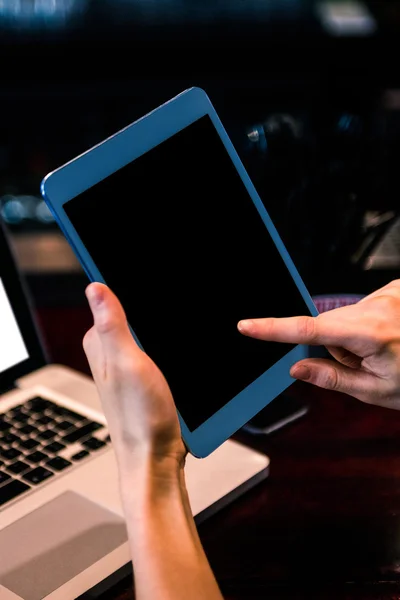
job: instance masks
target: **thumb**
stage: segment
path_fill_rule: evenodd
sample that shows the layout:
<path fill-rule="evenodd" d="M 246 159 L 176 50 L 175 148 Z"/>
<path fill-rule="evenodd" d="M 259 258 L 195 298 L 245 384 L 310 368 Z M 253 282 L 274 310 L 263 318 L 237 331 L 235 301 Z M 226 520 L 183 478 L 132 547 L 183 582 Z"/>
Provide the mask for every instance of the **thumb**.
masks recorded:
<path fill-rule="evenodd" d="M 291 367 L 290 374 L 293 378 L 305 381 L 324 389 L 337 391 L 354 397 L 362 401 L 367 401 L 376 391 L 377 384 L 375 376 L 360 369 L 353 369 L 328 359 L 305 359 L 298 362 Z"/>
<path fill-rule="evenodd" d="M 95 282 L 88 285 L 85 291 L 94 320 L 94 328 L 101 343 L 106 353 L 120 353 L 122 347 L 128 343 L 137 347 L 129 328 L 124 310 L 120 302 L 113 292 L 105 285 L 99 282 Z"/>

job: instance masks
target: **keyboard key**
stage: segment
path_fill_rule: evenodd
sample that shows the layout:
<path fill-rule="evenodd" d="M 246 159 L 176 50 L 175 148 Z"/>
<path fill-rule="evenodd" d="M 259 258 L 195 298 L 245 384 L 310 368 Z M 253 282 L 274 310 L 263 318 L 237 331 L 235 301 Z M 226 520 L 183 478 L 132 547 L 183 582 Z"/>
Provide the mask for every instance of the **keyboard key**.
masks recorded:
<path fill-rule="evenodd" d="M 3 459 L 8 460 L 13 460 L 16 458 L 21 455 L 21 451 L 18 450 L 14 448 L 10 448 L 10 449 L 3 450 L 0 454 Z"/>
<path fill-rule="evenodd" d="M 38 430 L 37 428 L 29 424 L 25 424 L 18 429 L 18 433 L 26 435 L 29 435 L 37 432 Z"/>
<path fill-rule="evenodd" d="M 55 454 L 66 447 L 65 445 L 56 441 L 57 442 L 53 442 L 45 446 L 43 449 L 44 450 L 48 453 Z"/>
<path fill-rule="evenodd" d="M 23 475 L 23 479 L 28 482 L 36 485 L 44 481 L 55 474 L 53 472 L 43 467 L 39 466 Z"/>
<path fill-rule="evenodd" d="M 2 471 L 0 471 L 0 484 L 4 483 L 7 480 L 11 478 L 8 474 Z"/>
<path fill-rule="evenodd" d="M 8 502 L 18 496 L 24 492 L 29 490 L 30 486 L 20 481 L 13 479 L 12 481 L 0 487 L 0 506 Z"/>
<path fill-rule="evenodd" d="M 46 462 L 46 466 L 47 466 L 54 470 L 59 471 L 63 470 L 72 464 L 71 462 L 59 456 L 58 456 Z"/>
<path fill-rule="evenodd" d="M 84 450 L 81 451 L 75 454 L 70 458 L 73 460 L 78 461 L 88 456 L 90 456 L 90 454 L 88 451 Z"/>
<path fill-rule="evenodd" d="M 61 415 L 65 417 L 68 420 L 75 422 L 79 422 L 87 419 L 84 415 L 80 414 L 68 409 L 64 408 L 63 409 Z"/>
<path fill-rule="evenodd" d="M 83 450 L 81 442 L 80 441 L 68 445 L 62 450 L 57 454 L 68 460 L 71 460 L 71 457 L 82 450 Z"/>
<path fill-rule="evenodd" d="M 7 434 L 3 435 L 0 441 L 2 444 L 6 444 L 10 445 L 15 442 L 17 442 L 21 439 L 19 437 L 12 433 L 5 433 Z"/>
<path fill-rule="evenodd" d="M 90 422 L 85 425 L 66 435 L 61 439 L 67 443 L 73 443 L 84 437 L 86 437 L 95 431 L 103 427 L 103 425 L 99 423 L 95 422 Z"/>
<path fill-rule="evenodd" d="M 63 421 L 58 423 L 53 427 L 56 429 L 62 431 L 66 431 L 72 427 L 75 427 L 75 424 L 69 421 L 65 420 Z"/>
<path fill-rule="evenodd" d="M 106 442 L 102 441 L 93 437 L 89 439 L 83 442 L 82 441 L 82 446 L 89 449 L 90 450 L 96 450 L 106 445 Z"/>
<path fill-rule="evenodd" d="M 15 423 L 24 423 L 29 420 L 30 416 L 31 415 L 21 412 L 18 413 L 12 417 L 12 421 Z"/>
<path fill-rule="evenodd" d="M 23 410 L 25 405 L 23 404 L 15 406 L 13 409 L 12 409 L 8 411 L 7 412 L 8 415 L 13 416 L 17 414 Z"/>
<path fill-rule="evenodd" d="M 53 423 L 54 423 L 54 419 L 46 415 L 42 415 L 35 419 L 35 423 L 37 423 L 41 425 L 47 425 Z"/>
<path fill-rule="evenodd" d="M 0 419 L 0 432 L 8 431 L 12 426 L 12 424 L 3 419 Z"/>
<path fill-rule="evenodd" d="M 53 403 L 40 397 L 36 397 L 36 398 L 30 400 L 26 405 L 29 410 L 33 413 L 44 412 L 45 408 L 50 408 L 53 404 Z"/>
<path fill-rule="evenodd" d="M 25 459 L 30 462 L 36 464 L 40 462 L 49 458 L 47 455 L 40 451 L 36 451 L 36 452 L 29 454 L 25 456 Z"/>
<path fill-rule="evenodd" d="M 62 420 L 67 420 L 76 423 L 86 419 L 85 415 L 80 414 L 59 405 L 54 405 L 52 408 L 52 414 L 58 417 L 62 417 Z"/>
<path fill-rule="evenodd" d="M 49 411 L 52 415 L 61 416 L 64 414 L 64 407 L 54 404 Z"/>
<path fill-rule="evenodd" d="M 31 450 L 38 446 L 40 443 L 40 442 L 31 438 L 20 442 L 19 445 L 19 446 L 25 450 Z"/>
<path fill-rule="evenodd" d="M 47 430 L 46 430 L 37 434 L 37 438 L 41 440 L 48 440 L 52 439 L 57 436 L 56 432 L 53 431 L 49 429 Z"/>
<path fill-rule="evenodd" d="M 31 468 L 30 465 L 27 464 L 21 461 L 16 461 L 18 462 L 13 463 L 7 467 L 7 470 L 13 473 L 14 474 L 19 474 Z"/>

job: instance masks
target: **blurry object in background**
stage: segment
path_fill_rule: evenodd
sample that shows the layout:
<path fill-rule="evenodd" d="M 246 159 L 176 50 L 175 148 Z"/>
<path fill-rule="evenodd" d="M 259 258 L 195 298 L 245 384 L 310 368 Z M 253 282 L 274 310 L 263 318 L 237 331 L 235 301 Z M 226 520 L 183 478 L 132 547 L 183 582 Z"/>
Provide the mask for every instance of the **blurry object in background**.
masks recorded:
<path fill-rule="evenodd" d="M 377 23 L 374 17 L 370 12 L 365 3 L 357 0 L 328 0 L 316 2 L 316 11 L 323 27 L 330 35 L 337 36 L 368 36 L 377 33 L 378 28 Z"/>
<path fill-rule="evenodd" d="M 400 217 L 397 213 L 391 220 L 388 228 L 365 260 L 365 270 L 376 269 L 400 269 Z"/>
<path fill-rule="evenodd" d="M 262 194 L 274 221 L 282 235 L 287 228 L 288 221 L 291 217 L 290 213 L 291 197 L 300 182 L 306 166 L 303 162 L 306 156 L 304 117 L 284 112 L 272 112 L 271 115 L 267 113 L 264 120 L 247 128 L 243 151 L 249 173 L 258 190 Z"/>
<path fill-rule="evenodd" d="M 14 194 L 8 193 L 0 197 L 0 214 L 3 219 L 9 226 L 14 227 L 21 226 L 38 228 L 41 225 L 46 225 L 54 223 L 53 217 L 47 206 L 40 197 L 26 194 Z"/>
<path fill-rule="evenodd" d="M 362 238 L 359 246 L 351 258 L 352 263 L 360 265 L 363 268 L 368 268 L 371 263 L 371 256 L 376 253 L 378 249 L 386 239 L 393 223 L 397 220 L 398 212 L 392 210 L 380 212 L 375 210 L 365 212 L 362 228 Z M 388 266 L 386 262 L 385 268 Z"/>
<path fill-rule="evenodd" d="M 12 239 L 18 264 L 22 271 L 28 275 L 56 274 L 83 274 L 83 271 L 70 247 L 61 232 L 56 231 L 52 232 L 36 232 L 13 234 Z"/>
<path fill-rule="evenodd" d="M 68 24 L 71 18 L 83 13 L 86 6 L 86 0 L 0 0 L 0 26 L 5 26 L 16 29 L 32 29 L 52 27 L 62 27 Z"/>
<path fill-rule="evenodd" d="M 354 293 L 344 294 L 335 293 L 328 295 L 319 295 L 313 296 L 313 301 L 319 313 L 326 312 L 338 308 L 355 304 L 366 295 L 360 294 L 352 294 Z"/>
<path fill-rule="evenodd" d="M 27 207 L 16 196 L 9 194 L 3 196 L 0 200 L 0 209 L 1 215 L 5 221 L 9 224 L 14 225 L 18 225 L 22 223 L 27 217 Z"/>
<path fill-rule="evenodd" d="M 267 21 L 271 19 L 282 19 L 294 21 L 303 16 L 308 10 L 307 4 L 302 0 L 267 0 L 263 3 L 258 0 L 220 0 L 216 2 L 204 2 L 204 0 L 190 0 L 186 2 L 179 0 L 163 0 L 159 1 L 151 0 L 106 0 L 103 4 L 108 15 L 113 19 L 124 22 L 137 19 L 155 22 L 160 21 L 167 25 L 171 19 L 176 23 L 183 22 L 187 23 L 191 22 L 196 24 L 238 21 L 242 24 L 256 20 Z"/>
<path fill-rule="evenodd" d="M 246 128 L 242 140 L 243 158 L 250 175 L 265 205 L 306 284 L 314 295 L 355 286 L 355 291 L 368 291 L 357 283 L 366 269 L 400 268 L 400 230 L 390 228 L 396 218 L 400 216 L 398 162 L 400 151 L 400 110 L 395 108 L 397 95 L 392 92 L 376 98 L 373 104 L 357 107 L 347 100 L 336 106 L 321 103 L 316 109 L 281 113 L 266 110 L 264 118 Z"/>
<path fill-rule="evenodd" d="M 303 122 L 289 114 L 283 113 L 274 113 L 268 117 L 264 123 L 264 127 L 265 133 L 274 144 L 275 140 L 282 143 L 286 143 L 292 140 L 301 139 L 304 127 L 303 126 Z"/>
<path fill-rule="evenodd" d="M 389 89 L 385 90 L 382 96 L 382 102 L 384 109 L 391 111 L 400 111 L 400 89 Z"/>
<path fill-rule="evenodd" d="M 266 153 L 270 145 L 274 151 L 280 146 L 283 151 L 287 152 L 289 144 L 296 140 L 301 139 L 303 132 L 303 123 L 298 119 L 289 114 L 283 113 L 273 113 L 267 117 L 263 123 L 254 125 L 248 130 L 247 135 L 249 143 L 247 148 L 251 153 L 254 148 L 262 154 Z"/>
<path fill-rule="evenodd" d="M 304 401 L 294 397 L 285 394 L 281 394 L 263 409 L 241 429 L 246 432 L 255 435 L 268 435 L 296 421 L 300 418 L 308 413 L 310 407 Z"/>
<path fill-rule="evenodd" d="M 265 131 L 264 124 L 258 124 L 251 127 L 247 133 L 247 135 L 249 142 L 248 147 L 250 152 L 252 147 L 256 148 L 261 154 L 265 154 L 267 150 L 268 146 Z"/>
<path fill-rule="evenodd" d="M 13 235 L 17 260 L 23 272 L 33 275 L 56 273 L 78 273 L 82 271 L 72 251 L 56 225 L 51 213 L 41 197 L 27 194 L 7 193 L 0 197 L 0 218 L 6 223 Z"/>
<path fill-rule="evenodd" d="M 385 161 L 386 165 L 386 176 L 394 175 L 390 177 L 391 183 L 388 189 L 388 195 L 393 198 L 392 203 L 394 207 L 388 206 L 393 209 L 382 212 L 376 211 L 366 212 L 364 225 L 366 233 L 365 240 L 367 247 L 363 249 L 363 253 L 359 261 L 365 270 L 387 270 L 400 269 L 400 210 L 399 193 L 398 163 L 400 152 L 400 89 L 386 89 L 382 95 L 382 107 L 386 116 L 384 130 L 386 145 Z"/>

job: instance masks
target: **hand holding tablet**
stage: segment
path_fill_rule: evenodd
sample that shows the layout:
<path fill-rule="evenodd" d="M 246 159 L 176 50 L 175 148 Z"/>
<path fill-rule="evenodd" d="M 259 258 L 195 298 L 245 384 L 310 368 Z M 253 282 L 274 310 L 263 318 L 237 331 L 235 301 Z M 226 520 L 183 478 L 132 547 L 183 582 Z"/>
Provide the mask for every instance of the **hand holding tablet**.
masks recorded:
<path fill-rule="evenodd" d="M 289 371 L 292 364 L 307 356 L 307 347 L 261 341 L 241 336 L 236 325 L 242 319 L 272 316 L 317 315 L 314 304 L 206 93 L 198 88 L 190 88 L 78 157 L 47 175 L 42 182 L 42 195 L 91 281 L 99 281 L 108 285 L 122 302 L 135 341 L 154 361 L 165 375 L 173 395 L 185 444 L 193 455 L 203 457 L 212 452 L 292 383 Z"/>

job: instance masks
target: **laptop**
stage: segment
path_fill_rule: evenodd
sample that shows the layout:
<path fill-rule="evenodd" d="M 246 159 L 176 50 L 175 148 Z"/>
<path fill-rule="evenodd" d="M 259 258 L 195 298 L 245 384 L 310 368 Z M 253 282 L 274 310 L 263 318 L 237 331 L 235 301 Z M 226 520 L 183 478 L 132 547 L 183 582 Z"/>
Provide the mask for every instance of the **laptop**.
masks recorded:
<path fill-rule="evenodd" d="M 48 360 L 39 330 L 35 323 L 33 307 L 24 278 L 15 257 L 12 239 L 5 223 L 0 222 L 0 600 L 70 600 L 85 595 L 131 565 L 125 523 L 119 495 L 116 461 L 96 389 L 91 377 L 66 366 L 52 363 Z M 186 478 L 192 510 L 198 524 L 268 476 L 270 458 L 233 440 L 229 440 L 207 458 L 197 459 L 190 455 L 187 459 Z"/>

